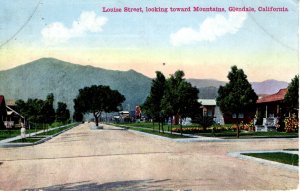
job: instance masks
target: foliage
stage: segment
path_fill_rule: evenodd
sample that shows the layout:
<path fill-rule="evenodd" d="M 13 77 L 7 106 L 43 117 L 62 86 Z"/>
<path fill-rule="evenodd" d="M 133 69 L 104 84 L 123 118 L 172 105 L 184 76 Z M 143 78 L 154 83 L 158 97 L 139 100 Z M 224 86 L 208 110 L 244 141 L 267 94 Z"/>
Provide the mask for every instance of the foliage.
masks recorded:
<path fill-rule="evenodd" d="M 184 72 L 179 70 L 180 71 L 176 71 L 174 75 L 171 75 L 169 79 L 167 79 L 166 84 L 165 94 L 164 94 L 161 105 L 162 105 L 162 112 L 164 115 L 172 117 L 173 116 L 179 116 L 181 119 L 187 117 L 192 117 L 196 115 L 200 112 L 200 104 L 198 101 L 198 94 L 199 92 L 197 88 L 192 86 L 192 85 L 183 78 L 184 76 Z"/>
<path fill-rule="evenodd" d="M 67 122 L 69 120 L 70 116 L 70 112 L 67 108 L 67 105 L 66 104 L 62 102 L 58 102 L 57 104 L 56 115 L 56 121 L 61 122 Z"/>
<path fill-rule="evenodd" d="M 284 120 L 285 124 L 285 131 L 288 132 L 298 132 L 298 121 L 295 115 L 291 116 L 293 117 L 288 117 Z"/>
<path fill-rule="evenodd" d="M 256 103 L 256 101 L 258 98 L 256 94 L 252 88 L 251 84 L 248 82 L 247 77 L 242 69 L 238 69 L 237 66 L 232 66 L 230 71 L 228 75 L 229 83 L 226 83 L 225 86 L 220 86 L 219 91 L 218 89 L 217 105 L 219 106 L 223 113 L 227 112 L 231 114 L 236 114 L 237 117 L 239 113 L 243 113 L 251 111 L 255 111 Z M 239 129 L 238 132 L 238 137 L 239 135 Z"/>
<path fill-rule="evenodd" d="M 16 103 L 17 107 L 19 111 L 27 120 L 28 121 L 34 123 L 44 123 L 49 124 L 54 122 L 55 118 L 55 112 L 53 106 L 54 98 L 53 94 L 49 94 L 46 99 L 47 100 L 35 99 L 28 99 L 27 102 L 26 102 L 22 100 L 17 100 Z"/>
<path fill-rule="evenodd" d="M 206 129 L 205 129 L 201 127 L 191 127 L 189 128 L 181 128 L 183 129 L 179 128 L 172 128 L 173 133 L 174 132 L 181 133 L 181 132 L 185 134 L 193 134 L 207 132 Z"/>
<path fill-rule="evenodd" d="M 292 80 L 288 87 L 288 91 L 286 95 L 285 96 L 284 101 L 288 107 L 288 110 L 291 112 L 297 112 L 297 109 L 299 109 L 299 75 L 296 75 Z"/>
<path fill-rule="evenodd" d="M 100 115 L 101 117 L 102 112 L 107 112 L 107 113 L 115 111 L 119 111 L 120 106 L 121 108 L 121 103 L 125 101 L 125 97 L 116 90 L 111 90 L 109 86 L 95 85 L 94 85 L 90 87 L 86 87 L 82 89 L 79 89 L 79 93 L 75 99 L 74 100 L 75 108 L 76 112 L 81 113 L 91 113 L 93 114 L 95 118 L 96 126 L 98 126 L 98 122 Z"/>
<path fill-rule="evenodd" d="M 152 84 L 151 86 L 150 93 L 146 99 L 142 107 L 145 114 L 150 115 L 153 120 L 161 122 L 163 121 L 163 118 L 161 110 L 162 110 L 161 103 L 164 93 L 166 80 L 164 75 L 161 72 L 157 71 L 156 72 L 156 78 L 152 80 Z"/>
<path fill-rule="evenodd" d="M 192 122 L 195 123 L 199 124 L 200 125 L 204 128 L 204 130 L 208 127 L 212 126 L 214 124 L 213 117 L 205 115 L 204 116 L 200 114 L 198 115 L 197 116 L 193 118 Z"/>

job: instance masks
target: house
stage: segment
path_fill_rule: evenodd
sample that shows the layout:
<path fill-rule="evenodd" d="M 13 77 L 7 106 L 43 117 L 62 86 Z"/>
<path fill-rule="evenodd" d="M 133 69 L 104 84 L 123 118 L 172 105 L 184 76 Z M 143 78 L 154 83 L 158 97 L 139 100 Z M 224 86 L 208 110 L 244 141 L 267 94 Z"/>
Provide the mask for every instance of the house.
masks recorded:
<path fill-rule="evenodd" d="M 6 106 L 5 101 L 5 99 L 3 95 L 0 95 L 0 129 L 6 128 L 4 124 L 4 119 L 6 118 L 7 114 Z"/>
<path fill-rule="evenodd" d="M 257 100 L 257 114 L 259 114 L 263 116 L 264 118 L 273 117 L 277 117 L 283 115 L 287 114 L 286 113 L 285 107 L 283 102 L 284 100 L 284 98 L 287 92 L 287 89 L 280 89 L 277 93 L 263 97 Z"/>
<path fill-rule="evenodd" d="M 202 116 L 207 116 L 212 117 L 215 122 L 219 124 L 224 124 L 224 119 L 222 113 L 220 109 L 216 104 L 216 100 L 214 99 L 198 99 L 198 102 L 202 104 L 201 105 L 200 107 L 202 111 Z"/>
<path fill-rule="evenodd" d="M 12 108 L 12 107 L 7 105 L 6 107 L 7 111 L 7 115 L 4 121 L 4 126 L 5 124 L 6 128 L 20 128 L 22 127 L 22 123 L 25 124 L 25 117 L 23 116 L 13 109 Z"/>
<path fill-rule="evenodd" d="M 283 126 L 283 119 L 288 116 L 290 115 L 287 111 L 284 102 L 284 98 L 288 90 L 286 89 L 280 89 L 277 93 L 263 97 L 257 100 L 256 105 L 257 103 L 257 109 L 256 114 L 257 118 L 255 124 L 256 131 L 275 131 L 281 126 Z"/>

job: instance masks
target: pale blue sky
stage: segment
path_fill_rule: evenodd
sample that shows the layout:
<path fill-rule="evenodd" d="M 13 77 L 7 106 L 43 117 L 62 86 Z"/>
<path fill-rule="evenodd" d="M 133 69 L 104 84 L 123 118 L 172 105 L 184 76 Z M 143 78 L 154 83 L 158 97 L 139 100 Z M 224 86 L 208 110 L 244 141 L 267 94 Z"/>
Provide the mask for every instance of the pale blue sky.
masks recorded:
<path fill-rule="evenodd" d="M 40 57 L 53 57 L 81 64 L 114 69 L 126 70 L 132 68 L 149 76 L 154 76 L 154 70 L 161 70 L 168 75 L 178 69 L 185 70 L 187 77 L 198 78 L 214 78 L 224 80 L 231 65 L 235 64 L 244 69 L 252 81 L 258 81 L 271 78 L 288 81 L 298 72 L 298 5 L 296 0 L 233 0 L 229 1 L 219 0 L 134 0 L 130 1 L 104 0 L 68 0 L 34 0 L 18 1 L 1 0 L 0 15 L 0 29 L 1 33 L 0 40 L 0 70 L 7 69 L 31 61 Z M 192 7 L 196 6 L 207 7 L 222 7 L 226 9 L 230 6 L 245 7 L 250 6 L 256 8 L 260 6 L 287 7 L 289 12 L 269 12 L 239 13 L 231 17 L 229 12 L 221 13 L 204 13 L 200 12 L 174 13 L 102 13 L 102 7 L 117 7 L 121 8 L 126 7 Z M 73 23 L 81 18 L 100 19 L 97 25 L 84 25 L 74 30 Z M 203 26 L 210 19 L 212 23 L 227 22 L 224 28 L 220 27 Z M 200 26 L 205 29 L 209 28 L 215 32 L 213 41 L 207 41 L 208 30 L 199 31 Z M 37 10 L 24 28 L 20 29 L 28 20 L 34 9 L 40 1 Z M 6 43 L 19 29 L 20 31 L 12 40 Z M 57 29 L 61 29 L 62 33 L 56 34 Z M 81 15 L 85 13 L 89 14 L 88 18 Z M 168 64 L 164 67 L 160 67 L 163 62 Z M 47 32 L 48 35 L 43 35 L 43 30 Z M 269 73 L 264 70 L 272 68 Z M 283 76 L 282 71 L 287 71 Z"/>

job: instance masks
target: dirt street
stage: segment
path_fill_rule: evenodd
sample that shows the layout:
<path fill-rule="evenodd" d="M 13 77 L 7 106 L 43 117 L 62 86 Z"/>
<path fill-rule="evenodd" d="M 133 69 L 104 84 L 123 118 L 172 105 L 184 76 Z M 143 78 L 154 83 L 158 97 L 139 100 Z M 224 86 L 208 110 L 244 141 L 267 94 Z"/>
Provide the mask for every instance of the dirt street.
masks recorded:
<path fill-rule="evenodd" d="M 106 125 L 103 130 L 90 130 L 90 122 L 78 126 L 42 144 L 28 147 L 8 148 L 0 148 L 0 190 L 30 190 L 34 189 L 49 190 L 176 190 L 271 190 L 297 189 L 298 185 L 298 172 L 263 164 L 249 160 L 243 160 L 228 156 L 227 153 L 232 151 L 298 148 L 298 140 L 292 140 L 282 139 L 262 141 L 212 142 L 201 142 L 181 143 L 138 134 Z"/>

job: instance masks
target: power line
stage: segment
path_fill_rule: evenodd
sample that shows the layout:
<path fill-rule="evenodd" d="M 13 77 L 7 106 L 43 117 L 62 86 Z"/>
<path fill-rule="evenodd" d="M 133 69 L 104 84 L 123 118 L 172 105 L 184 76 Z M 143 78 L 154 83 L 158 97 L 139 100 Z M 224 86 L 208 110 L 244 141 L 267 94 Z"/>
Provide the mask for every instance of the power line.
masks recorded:
<path fill-rule="evenodd" d="M 25 22 L 13 35 L 0 45 L 0 49 L 7 44 L 17 36 L 24 28 L 31 20 L 35 14 L 38 9 L 39 6 L 41 2 L 41 0 L 39 0 L 34 9 L 28 18 Z"/>
<path fill-rule="evenodd" d="M 258 22 L 257 21 L 252 14 L 253 13 L 249 13 L 250 18 L 263 32 L 273 40 L 278 43 L 284 47 L 289 49 L 293 51 L 299 51 L 294 48 L 281 41 L 273 35 L 267 30 Z M 244 0 L 242 0 L 242 4 L 245 6 Z"/>

